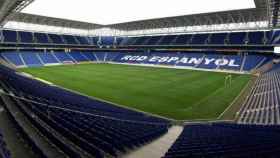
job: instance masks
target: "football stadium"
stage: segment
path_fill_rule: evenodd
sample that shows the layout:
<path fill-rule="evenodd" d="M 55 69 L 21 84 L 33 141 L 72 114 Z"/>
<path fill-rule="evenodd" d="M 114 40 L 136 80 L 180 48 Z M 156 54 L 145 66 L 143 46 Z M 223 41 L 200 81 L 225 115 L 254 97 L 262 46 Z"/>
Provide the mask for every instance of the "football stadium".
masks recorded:
<path fill-rule="evenodd" d="M 280 0 L 212 0 L 208 2 L 200 0 L 188 0 L 184 5 L 182 1 L 146 2 L 104 0 L 101 5 L 96 1 L 38 0 L 0 0 L 0 158 L 280 158 Z M 140 11 L 139 17 L 133 14 Z M 215 9 L 211 10 L 211 2 Z M 145 8 L 141 8 L 141 2 Z M 118 4 L 126 8 L 120 8 Z M 240 6 L 235 8 L 239 2 Z"/>

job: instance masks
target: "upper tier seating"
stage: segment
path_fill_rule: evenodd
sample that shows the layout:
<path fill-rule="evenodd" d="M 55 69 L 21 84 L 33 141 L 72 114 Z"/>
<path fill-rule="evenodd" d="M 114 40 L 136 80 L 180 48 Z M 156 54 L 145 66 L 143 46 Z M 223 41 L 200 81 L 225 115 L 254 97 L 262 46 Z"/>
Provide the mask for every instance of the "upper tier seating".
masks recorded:
<path fill-rule="evenodd" d="M 65 44 L 65 41 L 64 43 L 63 39 L 61 35 L 53 34 L 48 34 L 48 35 L 50 38 L 53 44 Z"/>
<path fill-rule="evenodd" d="M 63 37 L 66 44 L 73 45 L 77 45 L 78 44 L 74 36 L 68 35 L 62 35 L 62 37 Z"/>
<path fill-rule="evenodd" d="M 196 34 L 194 35 L 193 36 L 191 40 L 190 45 L 194 44 L 195 45 L 203 45 L 209 42 L 207 42 L 209 35 L 210 34 Z"/>
<path fill-rule="evenodd" d="M 225 41 L 228 35 L 227 33 L 220 33 L 214 34 L 215 33 L 211 34 L 211 37 L 208 43 L 208 44 L 213 45 L 224 45 L 225 43 Z"/>
<path fill-rule="evenodd" d="M 7 43 L 17 43 L 18 41 L 18 37 L 17 32 L 9 30 L 4 30 L 3 29 L 2 34 L 4 38 L 3 37 L 4 40 L 3 41 Z"/>
<path fill-rule="evenodd" d="M 160 40 L 158 44 L 161 45 L 170 45 L 177 36 L 175 35 L 165 35 L 167 36 L 163 36 L 163 38 L 161 40 L 161 42 Z"/>
<path fill-rule="evenodd" d="M 230 33 L 229 36 L 227 44 L 232 45 L 244 45 L 246 42 L 246 32 L 232 32 L 234 33 Z"/>
<path fill-rule="evenodd" d="M 101 37 L 101 42 L 102 40 L 101 44 L 104 45 L 114 45 L 115 44 L 114 41 L 114 37 L 107 36 L 109 37 Z"/>
<path fill-rule="evenodd" d="M 215 123 L 211 124 L 200 124 L 186 125 L 182 133 L 173 145 L 168 151 L 163 158 L 276 158 L 280 153 L 280 132 L 279 134 L 280 126 L 264 126 L 246 125 L 242 125 L 222 123 Z"/>
<path fill-rule="evenodd" d="M 18 31 L 19 36 L 21 44 L 22 43 L 34 43 L 33 37 L 33 33 L 29 32 Z"/>
<path fill-rule="evenodd" d="M 34 35 L 36 43 L 45 44 L 50 43 L 48 38 L 47 34 L 43 33 L 34 33 Z"/>
<path fill-rule="evenodd" d="M 87 37 L 77 36 L 76 37 L 76 38 L 78 41 L 80 45 L 90 45 L 89 40 Z"/>
<path fill-rule="evenodd" d="M 114 45 L 129 46 L 141 46 L 145 45 L 150 46 L 154 45 L 161 46 L 183 45 L 188 46 L 188 45 L 211 46 L 239 46 L 237 45 L 246 46 L 259 46 L 280 44 L 280 30 L 266 31 L 235 32 L 215 33 L 204 33 L 172 35 L 143 36 L 131 37 L 111 37 L 113 36 L 95 37 L 78 36 L 68 35 L 64 35 L 40 33 L 34 33 L 22 31 L 4 30 L 2 32 L 2 42 L 6 43 L 31 44 L 29 43 L 40 44 L 65 45 L 92 45 L 96 46 L 99 45 L 110 46 Z"/>
<path fill-rule="evenodd" d="M 260 31 L 242 32 L 238 32 L 216 33 L 212 33 L 190 34 L 174 35 L 152 36 L 148 36 L 130 37 L 124 38 L 120 45 L 203 45 L 208 46 L 215 45 L 226 46 L 224 45 L 231 46 L 239 46 L 237 45 L 246 46 L 244 45 L 251 46 L 276 44 L 280 44 L 280 30 L 275 30 L 273 31 Z"/>
<path fill-rule="evenodd" d="M 249 42 L 248 40 L 248 45 L 261 45 L 265 44 L 265 32 L 251 32 L 248 34 Z"/>

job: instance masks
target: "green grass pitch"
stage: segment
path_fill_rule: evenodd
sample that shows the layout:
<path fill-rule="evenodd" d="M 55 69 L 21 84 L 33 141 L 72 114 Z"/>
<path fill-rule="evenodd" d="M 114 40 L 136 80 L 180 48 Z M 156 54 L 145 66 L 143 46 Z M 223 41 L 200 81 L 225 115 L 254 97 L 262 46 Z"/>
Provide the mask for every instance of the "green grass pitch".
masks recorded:
<path fill-rule="evenodd" d="M 211 119 L 217 118 L 231 103 L 238 95 L 251 78 L 251 75 L 242 75 L 232 74 L 232 86 L 225 87 L 225 79 L 229 74 L 225 73 L 209 72 L 189 70 L 185 70 L 160 68 L 120 65 L 102 64 L 84 64 L 82 65 L 74 65 L 34 68 L 26 68 L 21 70 L 34 76 L 45 80 L 66 88 L 77 91 L 81 93 L 132 108 L 147 112 L 178 120 Z"/>

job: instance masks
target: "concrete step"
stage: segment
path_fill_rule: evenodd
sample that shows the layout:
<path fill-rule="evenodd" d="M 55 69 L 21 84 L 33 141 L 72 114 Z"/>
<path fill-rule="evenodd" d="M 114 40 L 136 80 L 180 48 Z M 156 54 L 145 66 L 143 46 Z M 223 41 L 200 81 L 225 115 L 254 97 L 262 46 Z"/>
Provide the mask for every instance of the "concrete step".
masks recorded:
<path fill-rule="evenodd" d="M 121 157 L 124 158 L 159 158 L 163 157 L 168 150 L 176 140 L 183 130 L 183 127 L 181 126 L 172 126 L 166 134 L 154 141 L 134 151 L 132 151 Z"/>

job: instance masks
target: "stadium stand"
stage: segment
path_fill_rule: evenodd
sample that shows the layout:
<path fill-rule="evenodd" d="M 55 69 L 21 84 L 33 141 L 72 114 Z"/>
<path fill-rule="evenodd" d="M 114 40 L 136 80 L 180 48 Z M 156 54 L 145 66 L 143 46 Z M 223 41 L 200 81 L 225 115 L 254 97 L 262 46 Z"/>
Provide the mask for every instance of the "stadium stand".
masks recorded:
<path fill-rule="evenodd" d="M 76 63 L 93 61 L 104 62 L 111 62 L 133 64 L 165 65 L 197 68 L 213 70 L 228 70 L 235 71 L 248 72 L 256 69 L 260 67 L 273 59 L 268 55 L 255 54 L 251 53 L 228 55 L 227 53 L 213 52 L 198 52 L 194 53 L 190 52 L 175 52 L 141 53 L 130 53 L 108 52 L 96 52 L 92 53 L 88 52 L 74 52 L 67 53 L 63 52 L 56 52 L 52 53 L 48 52 L 45 53 L 41 52 L 37 52 L 7 53 L 9 52 L 2 53 L 4 57 L 7 57 L 7 62 L 12 62 L 14 65 L 22 67 L 24 64 L 28 67 L 40 66 L 52 64 L 69 63 Z M 10 61 L 9 58 L 13 58 Z"/>
<path fill-rule="evenodd" d="M 16 31 L 8 30 L 2 30 L 2 34 L 4 38 L 3 42 L 10 43 L 17 43 L 18 41 L 18 35 Z"/>
<path fill-rule="evenodd" d="M 160 154 L 165 158 L 278 158 L 280 153 L 280 64 L 275 62 L 279 55 L 274 54 L 274 47 L 280 47 L 280 0 L 255 0 L 255 8 L 163 18 L 108 25 L 104 25 L 33 15 L 20 12 L 33 0 L 11 1 L 0 4 L 1 45 L 0 58 L 0 102 L 19 132 L 19 136 L 39 157 L 48 158 L 86 158 L 91 157 L 102 158 L 125 157 L 124 155 L 142 146 L 146 145 L 167 135 L 172 127 L 180 125 L 180 130 L 174 138 L 169 141 L 169 147 L 177 139 L 168 151 Z M 203 120 L 199 123 L 182 123 L 183 121 L 170 120 L 125 108 L 97 99 L 78 94 L 54 85 L 36 80 L 27 74 L 22 73 L 15 68 L 30 67 L 36 67 L 67 64 L 78 64 L 88 62 L 137 65 L 224 72 L 228 73 L 251 74 L 256 81 L 249 82 L 240 95 L 226 111 L 232 112 L 236 119 L 231 122 L 217 121 L 210 123 Z M 65 33 L 43 32 L 10 29 L 4 26 L 10 22 L 21 23 L 29 25 L 48 26 L 62 30 Z M 0 157 L 7 158 L 13 157 L 7 148 L 2 134 L 0 132 Z M 227 89 L 227 80 L 231 75 L 226 74 L 225 83 Z M 139 156 L 158 158 L 149 155 L 145 156 Z M 224 85 L 222 77 L 220 85 Z M 241 106 L 235 106 L 239 101 Z M 174 87 L 168 86 L 168 90 Z"/>
<path fill-rule="evenodd" d="M 165 158 L 200 158 L 204 157 L 211 158 L 223 157 L 248 158 L 275 158 L 279 153 L 279 141 L 280 137 L 279 132 L 279 126 L 267 126 L 245 125 L 241 125 L 226 123 L 215 123 L 211 124 L 195 124 L 185 125 L 184 129 L 182 133 L 173 145 L 168 151 L 164 157 Z"/>
<path fill-rule="evenodd" d="M 66 44 L 63 39 L 61 35 L 53 34 L 48 34 L 48 35 L 50 38 L 53 44 Z"/>
<path fill-rule="evenodd" d="M 238 113 L 238 122 L 242 124 L 262 124 L 266 125 L 275 124 L 280 124 L 280 96 L 279 98 L 280 91 L 279 87 L 280 87 L 279 83 L 280 72 L 279 65 L 277 65 L 270 71 L 259 77 L 255 83 L 253 88 L 247 98 L 242 107 Z"/>
<path fill-rule="evenodd" d="M 20 67 L 25 66 L 25 64 L 22 58 L 19 53 L 13 52 L 9 52 L 11 53 L 2 53 L 2 55 L 4 58 L 4 59 L 13 64 L 16 66 Z"/>
<path fill-rule="evenodd" d="M 75 61 L 68 53 L 64 52 L 54 52 L 53 54 L 61 63 L 65 63 L 70 62 L 71 63 L 75 63 Z"/>
<path fill-rule="evenodd" d="M 78 41 L 80 45 L 90 45 L 88 37 L 76 36 L 76 38 Z"/>
<path fill-rule="evenodd" d="M 82 54 L 84 57 L 90 61 L 97 61 L 97 59 L 94 53 L 88 52 L 82 52 Z"/>
<path fill-rule="evenodd" d="M 174 35 L 149 36 L 127 37 L 111 37 L 107 36 L 101 37 L 90 37 L 82 36 L 66 35 L 62 35 L 46 33 L 40 33 L 36 32 L 34 33 L 22 31 L 7 30 L 3 30 L 3 43 L 36 44 L 50 44 L 59 45 L 63 44 L 68 45 L 99 45 L 110 46 L 114 45 L 127 46 L 142 46 L 147 45 L 151 46 L 156 45 L 161 46 L 168 45 L 166 46 L 187 45 L 192 45 L 209 46 L 213 45 L 228 46 L 268 46 L 272 44 L 280 44 L 279 34 L 280 30 L 266 31 L 237 32 L 213 33 L 190 34 Z"/>
<path fill-rule="evenodd" d="M 237 32 L 215 33 L 209 33 L 177 35 L 157 36 L 154 37 L 152 36 L 130 37 L 122 42 L 121 45 L 211 45 L 222 45 L 220 46 L 227 45 L 239 45 L 243 46 L 247 45 L 251 46 L 262 45 L 279 44 L 280 43 L 278 38 L 279 33 L 278 29 L 273 31 L 261 31 L 241 32 Z M 269 35 L 272 34 L 272 37 Z"/>
<path fill-rule="evenodd" d="M 24 61 L 24 63 L 30 67 L 34 67 L 43 66 L 43 64 L 38 57 L 38 54 L 30 52 L 26 52 L 18 54 L 21 56 Z"/>
<path fill-rule="evenodd" d="M 75 37 L 70 35 L 62 35 L 62 37 L 63 37 L 66 44 L 72 45 L 76 45 L 79 43 L 77 42 Z"/>
<path fill-rule="evenodd" d="M 21 43 L 34 43 L 33 37 L 33 33 L 29 32 L 18 31 L 19 38 Z"/>
<path fill-rule="evenodd" d="M 81 62 L 90 61 L 84 56 L 83 56 L 81 52 L 69 52 L 71 53 L 67 53 L 77 62 Z"/>
<path fill-rule="evenodd" d="M 3 76 L 1 82 L 1 86 L 7 93 L 12 95 L 8 96 L 13 103 L 15 105 L 33 121 L 35 121 L 39 119 L 48 125 L 46 126 L 41 125 L 37 128 L 45 132 L 49 130 L 47 127 L 51 128 L 64 136 L 68 140 L 77 145 L 84 151 L 96 157 L 103 157 L 107 154 L 114 156 L 125 151 L 129 148 L 142 145 L 166 133 L 169 126 L 169 122 L 163 119 L 145 115 L 145 114 L 125 109 L 103 102 L 91 99 L 87 97 L 78 95 L 73 93 L 56 87 L 52 87 L 45 84 L 17 74 L 12 70 L 5 67 L 1 66 L 1 73 Z M 51 140 L 62 150 L 71 157 L 74 157 L 73 152 L 69 152 L 70 147 L 61 146 L 62 142 L 58 143 L 57 140 Z M 30 112 L 38 117 L 36 120 L 30 116 Z M 50 133 L 45 133 L 45 135 L 53 135 Z M 74 154 L 79 156 L 79 153 Z"/>
<path fill-rule="evenodd" d="M 162 64 L 174 66 L 183 66 L 196 68 L 209 69 L 237 70 L 238 71 L 250 71 L 256 69 L 266 63 L 270 58 L 264 55 L 259 55 L 261 54 L 255 55 L 247 54 L 243 56 L 241 55 L 228 55 L 225 53 L 223 54 L 219 52 L 198 52 L 194 53 L 182 52 L 177 54 L 174 52 L 169 52 L 167 53 L 159 53 L 143 54 L 139 53 L 129 54 L 121 53 L 116 57 L 114 61 L 116 62 L 134 64 L 147 64 L 160 65 Z"/>
<path fill-rule="evenodd" d="M 53 55 L 53 54 L 49 52 L 46 52 L 42 53 L 38 53 L 39 56 L 37 57 L 41 59 L 41 61 L 45 64 L 43 65 L 54 64 L 58 64 L 59 62 Z"/>
<path fill-rule="evenodd" d="M 48 34 L 42 33 L 34 33 L 34 35 L 36 43 L 42 44 L 46 44 L 50 43 L 49 40 L 48 36 L 46 35 Z"/>

